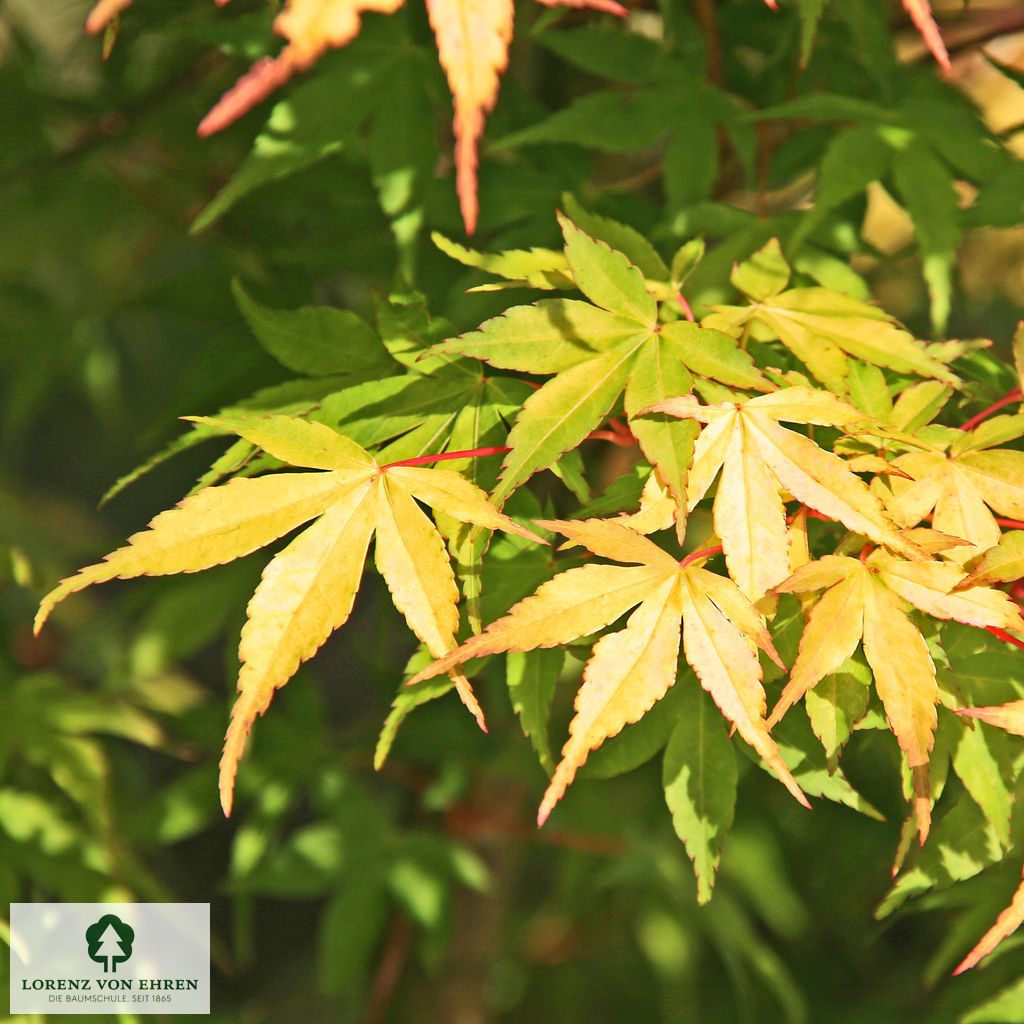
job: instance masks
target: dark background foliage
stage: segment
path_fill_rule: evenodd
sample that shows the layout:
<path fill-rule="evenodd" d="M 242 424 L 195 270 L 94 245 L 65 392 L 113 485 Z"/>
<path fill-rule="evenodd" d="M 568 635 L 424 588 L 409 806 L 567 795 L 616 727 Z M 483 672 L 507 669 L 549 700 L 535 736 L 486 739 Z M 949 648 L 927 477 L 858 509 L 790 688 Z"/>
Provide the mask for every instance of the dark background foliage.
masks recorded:
<path fill-rule="evenodd" d="M 391 18 L 367 16 L 361 37 L 220 136 L 200 142 L 193 126 L 247 63 L 277 48 L 266 3 L 136 0 L 106 63 L 81 29 L 88 5 L 76 0 L 10 0 L 0 5 L 0 617 L 0 887 L 7 900 L 177 899 L 212 903 L 216 1021 L 489 1022 L 921 1021 L 1024 1021 L 1024 992 L 1000 1010 L 973 1011 L 1017 979 L 1024 964 L 1019 942 L 983 970 L 953 981 L 949 969 L 1006 904 L 1019 878 L 1019 856 L 948 889 L 940 854 L 919 869 L 934 890 L 878 921 L 904 809 L 892 752 L 873 732 L 856 736 L 843 764 L 886 822 L 820 801 L 808 816 L 761 772 L 746 772 L 713 901 L 698 908 L 690 865 L 663 806 L 657 766 L 623 744 L 573 787 L 553 821 L 538 834 L 532 820 L 545 777 L 510 708 L 500 673 L 480 682 L 492 732 L 485 738 L 451 697 L 421 708 L 404 723 L 383 771 L 371 770 L 374 743 L 415 645 L 375 577 L 368 579 L 353 620 L 277 697 L 244 762 L 234 817 L 225 822 L 216 804 L 216 762 L 237 671 L 236 636 L 265 555 L 194 577 L 113 584 L 75 598 L 35 640 L 29 626 L 37 600 L 58 578 L 100 557 L 187 492 L 218 452 L 214 442 L 177 454 L 96 507 L 109 487 L 183 433 L 178 415 L 210 413 L 291 376 L 257 344 L 231 296 L 233 277 L 267 305 L 331 304 L 374 318 L 374 295 L 416 290 L 460 332 L 531 293 L 465 293 L 486 276 L 459 266 L 430 244 L 431 230 L 462 238 L 451 169 L 450 104 L 423 7 L 415 0 Z M 1005 351 L 1024 300 L 1024 173 L 1019 159 L 1024 43 L 1020 5 L 944 15 L 955 71 L 944 81 L 900 11 L 873 0 L 803 0 L 774 12 L 755 0 L 632 7 L 628 34 L 611 18 L 523 2 L 510 64 L 482 146 L 480 248 L 559 244 L 554 212 L 568 190 L 591 209 L 636 225 L 666 254 L 700 232 L 714 245 L 687 292 L 695 306 L 718 300 L 728 267 L 776 234 L 803 260 L 858 268 L 887 307 L 921 334 L 993 338 Z M 611 456 L 596 444 L 586 454 L 598 489 Z M 572 689 L 557 692 L 554 737 L 569 717 Z M 992 671 L 1024 676 L 1010 655 Z"/>

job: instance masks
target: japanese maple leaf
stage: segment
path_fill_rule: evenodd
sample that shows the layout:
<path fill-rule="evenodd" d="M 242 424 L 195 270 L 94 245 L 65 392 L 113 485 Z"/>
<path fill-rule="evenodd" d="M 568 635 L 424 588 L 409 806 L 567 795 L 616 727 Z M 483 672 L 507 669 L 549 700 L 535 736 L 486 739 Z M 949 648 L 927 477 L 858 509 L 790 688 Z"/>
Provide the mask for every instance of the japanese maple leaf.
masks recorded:
<path fill-rule="evenodd" d="M 526 401 L 506 442 L 510 449 L 493 499 L 499 502 L 534 473 L 552 465 L 564 451 L 574 448 L 604 420 L 622 392 L 631 431 L 678 505 L 677 529 L 683 534 L 686 478 L 695 432 L 693 425 L 674 422 L 671 416 L 638 417 L 640 412 L 661 399 L 691 391 L 694 375 L 713 379 L 732 387 L 769 391 L 772 387 L 730 336 L 683 321 L 658 323 L 658 303 L 648 291 L 642 274 L 622 253 L 589 236 L 561 215 L 567 262 L 577 286 L 591 302 L 556 298 L 513 308 L 469 334 L 443 342 L 436 351 L 478 358 L 498 367 L 536 374 L 555 374 Z"/>
<path fill-rule="evenodd" d="M 767 730 L 764 715 L 767 707 L 757 647 L 779 662 L 762 617 L 732 581 L 685 561 L 679 562 L 647 538 L 614 521 L 593 519 L 578 521 L 537 521 L 542 526 L 559 532 L 598 555 L 630 565 L 589 564 L 564 571 L 512 608 L 509 613 L 419 673 L 411 683 L 451 670 L 471 659 L 494 653 L 560 646 L 598 631 L 635 607 L 624 628 L 599 639 L 586 666 L 563 754 L 540 805 L 538 821 L 542 824 L 592 750 L 646 713 L 676 681 L 681 627 L 684 655 L 702 684 L 726 717 L 800 802 L 809 806 Z"/>
<path fill-rule="evenodd" d="M 928 768 L 937 720 L 935 708 L 939 695 L 934 666 L 924 638 L 908 616 L 911 605 L 937 618 L 983 627 L 1020 630 L 1024 625 L 1019 609 L 1005 593 L 983 586 L 954 591 L 967 575 L 957 566 L 935 561 L 908 562 L 879 549 L 863 561 L 845 556 L 829 555 L 801 567 L 774 589 L 780 592 L 826 591 L 810 611 L 789 680 L 768 721 L 770 727 L 780 720 L 784 712 L 827 675 L 836 672 L 861 642 L 890 726 L 907 757 L 912 779 L 919 833 L 922 843 L 929 832 L 931 807 Z"/>
<path fill-rule="evenodd" d="M 993 417 L 969 432 L 930 428 L 935 435 L 942 434 L 946 440 L 930 450 L 907 452 L 894 459 L 890 465 L 908 477 L 889 476 L 889 493 L 879 486 L 889 512 L 900 525 L 913 526 L 920 522 L 933 510 L 932 525 L 936 530 L 968 541 L 973 547 L 962 547 L 949 554 L 955 561 L 965 562 L 998 543 L 1002 534 L 993 512 L 1018 520 L 1024 518 L 1024 452 L 990 447 L 1024 435 L 1024 414 Z"/>
<path fill-rule="evenodd" d="M 780 492 L 783 488 L 806 506 L 844 524 L 849 529 L 913 558 L 924 557 L 916 545 L 902 535 L 865 483 L 850 470 L 843 459 L 823 449 L 807 437 L 780 425 L 780 420 L 855 429 L 868 425 L 869 417 L 831 394 L 805 387 L 790 387 L 743 402 L 702 405 L 691 394 L 657 402 L 652 409 L 705 424 L 697 440 L 687 486 L 687 506 L 692 511 L 722 470 L 713 507 L 714 529 L 721 540 L 730 574 L 750 600 L 757 600 L 790 574 L 789 546 L 784 505 Z"/>
<path fill-rule="evenodd" d="M 360 584 L 370 539 L 376 533 L 375 563 L 411 629 L 436 658 L 456 648 L 458 590 L 441 535 L 418 505 L 417 500 L 460 521 L 541 540 L 493 508 L 484 492 L 453 471 L 415 466 L 381 466 L 359 445 L 321 424 L 277 415 L 261 418 L 196 419 L 235 433 L 287 464 L 315 470 L 235 479 L 200 491 L 155 518 L 147 530 L 130 537 L 128 544 L 64 581 L 42 600 L 36 619 L 37 632 L 56 603 L 91 584 L 117 578 L 199 571 L 246 555 L 306 523 L 314 521 L 270 561 L 249 604 L 247 622 L 241 633 L 239 689 L 220 764 L 220 791 L 225 815 L 230 813 L 236 768 L 256 714 L 263 714 L 274 694 L 349 616 Z M 452 677 L 464 702 L 483 726 L 482 714 L 466 678 L 456 671 Z"/>
<path fill-rule="evenodd" d="M 428 15 L 435 36 L 440 62 L 447 76 L 454 103 L 455 164 L 460 205 L 467 233 L 474 232 L 478 215 L 477 182 L 477 143 L 483 131 L 485 117 L 495 105 L 513 31 L 514 0 L 426 0 Z M 405 0 L 288 0 L 274 23 L 274 31 L 289 41 L 277 57 L 258 60 L 205 116 L 197 131 L 205 137 L 223 129 L 288 81 L 294 73 L 308 69 L 328 48 L 345 46 L 359 34 L 363 12 L 394 13 Z M 99 32 L 132 0 L 100 0 L 87 20 L 88 31 Z M 547 6 L 588 7 L 624 16 L 628 11 L 615 0 L 539 0 Z"/>

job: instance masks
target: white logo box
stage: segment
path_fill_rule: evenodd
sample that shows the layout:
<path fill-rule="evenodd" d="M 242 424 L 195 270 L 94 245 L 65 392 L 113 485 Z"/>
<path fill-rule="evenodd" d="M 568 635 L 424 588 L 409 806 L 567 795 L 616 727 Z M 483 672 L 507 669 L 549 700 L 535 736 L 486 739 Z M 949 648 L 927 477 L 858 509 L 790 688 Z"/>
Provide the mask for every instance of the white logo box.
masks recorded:
<path fill-rule="evenodd" d="M 208 1014 L 210 1003 L 209 903 L 15 903 L 10 905 L 11 940 L 10 955 L 10 1012 L 56 1014 L 175 1013 Z"/>

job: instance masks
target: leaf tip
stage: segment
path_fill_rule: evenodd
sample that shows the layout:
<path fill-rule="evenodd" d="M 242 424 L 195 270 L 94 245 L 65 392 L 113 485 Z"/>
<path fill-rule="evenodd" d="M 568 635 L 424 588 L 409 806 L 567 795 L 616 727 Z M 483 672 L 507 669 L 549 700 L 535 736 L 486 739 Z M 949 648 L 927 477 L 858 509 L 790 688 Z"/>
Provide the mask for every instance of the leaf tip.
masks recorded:
<path fill-rule="evenodd" d="M 903 0 L 903 5 L 921 36 L 927 48 L 946 73 L 950 74 L 952 70 L 951 60 L 928 0 Z"/>
<path fill-rule="evenodd" d="M 52 590 L 41 600 L 33 622 L 33 635 L 38 636 L 54 608 L 68 592 L 65 586 L 66 581 L 62 581 L 57 587 Z"/>
<path fill-rule="evenodd" d="M 483 711 L 473 691 L 468 679 L 463 673 L 456 671 L 450 671 L 449 674 L 455 685 L 456 690 L 463 703 L 473 716 L 481 730 L 486 734 L 488 730 Z"/>
<path fill-rule="evenodd" d="M 95 35 L 103 31 L 125 9 L 129 6 L 132 0 L 99 0 L 92 9 L 87 18 L 85 25 L 85 29 L 88 34 Z"/>
<path fill-rule="evenodd" d="M 236 737 L 233 735 L 235 724 L 233 720 L 229 728 L 219 766 L 219 776 L 218 785 L 220 804 L 225 818 L 230 818 L 233 804 L 234 787 L 241 750 L 235 750 Z M 244 732 L 241 741 L 244 745 Z"/>
<path fill-rule="evenodd" d="M 769 638 L 766 643 L 763 649 L 773 663 L 784 672 L 790 671 Z"/>
<path fill-rule="evenodd" d="M 38 636 L 49 615 L 50 608 L 44 601 L 40 605 L 33 622 L 33 636 Z"/>
<path fill-rule="evenodd" d="M 927 765 L 913 767 L 911 770 L 914 793 L 914 806 L 918 824 L 919 845 L 924 846 L 930 831 L 931 821 L 931 796 Z"/>
<path fill-rule="evenodd" d="M 287 47 L 278 58 L 264 57 L 254 63 L 221 98 L 207 114 L 197 127 L 197 134 L 204 139 L 222 130 L 244 115 L 272 92 L 286 83 L 296 69 Z"/>

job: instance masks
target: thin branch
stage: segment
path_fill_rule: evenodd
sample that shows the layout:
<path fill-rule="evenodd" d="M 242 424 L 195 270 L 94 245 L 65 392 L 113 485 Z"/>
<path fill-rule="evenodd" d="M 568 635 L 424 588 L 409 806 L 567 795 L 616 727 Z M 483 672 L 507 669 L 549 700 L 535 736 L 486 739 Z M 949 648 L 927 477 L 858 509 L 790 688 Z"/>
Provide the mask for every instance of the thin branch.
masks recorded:
<path fill-rule="evenodd" d="M 721 42 L 717 27 L 714 5 L 714 0 L 693 0 L 694 13 L 704 39 L 707 57 L 707 65 L 708 77 L 711 83 L 720 87 L 724 85 L 724 71 Z"/>
<path fill-rule="evenodd" d="M 413 946 L 414 932 L 410 923 L 402 914 L 394 913 L 390 927 L 374 975 L 371 988 L 360 1024 L 381 1024 L 386 1018 Z"/>

